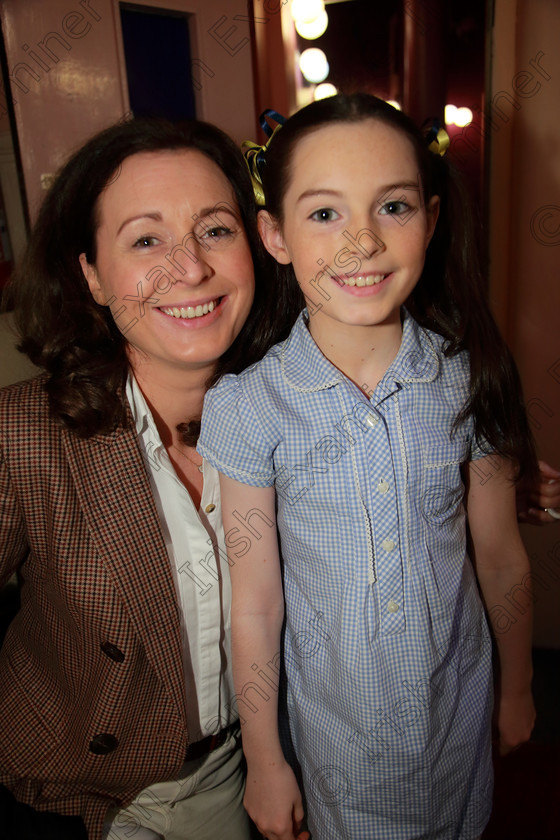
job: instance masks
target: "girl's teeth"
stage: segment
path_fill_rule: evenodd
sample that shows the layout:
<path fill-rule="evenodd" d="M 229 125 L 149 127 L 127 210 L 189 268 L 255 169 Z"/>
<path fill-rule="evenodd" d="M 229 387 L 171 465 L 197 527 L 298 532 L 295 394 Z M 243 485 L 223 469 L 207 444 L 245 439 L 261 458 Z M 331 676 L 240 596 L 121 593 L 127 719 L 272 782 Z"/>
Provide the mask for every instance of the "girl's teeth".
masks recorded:
<path fill-rule="evenodd" d="M 202 305 L 198 305 L 195 307 L 176 307 L 162 308 L 163 312 L 176 318 L 190 319 L 197 318 L 212 312 L 217 306 L 216 300 Z"/>
<path fill-rule="evenodd" d="M 384 275 L 374 275 L 372 274 L 363 276 L 342 278 L 345 285 L 362 287 L 367 286 L 377 285 L 384 279 Z"/>

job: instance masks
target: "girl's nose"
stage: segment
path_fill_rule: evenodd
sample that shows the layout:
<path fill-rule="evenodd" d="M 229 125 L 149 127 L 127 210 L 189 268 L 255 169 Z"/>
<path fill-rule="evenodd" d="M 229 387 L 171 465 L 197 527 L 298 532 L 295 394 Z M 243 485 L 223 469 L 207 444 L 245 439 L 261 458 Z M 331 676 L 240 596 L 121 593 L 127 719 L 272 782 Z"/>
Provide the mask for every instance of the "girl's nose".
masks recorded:
<path fill-rule="evenodd" d="M 385 248 L 385 244 L 381 238 L 374 230 L 371 222 L 367 222 L 367 226 L 360 227 L 355 234 L 352 229 L 345 230 L 343 236 L 349 244 L 351 249 L 355 254 L 365 258 L 369 258 L 379 251 Z"/>

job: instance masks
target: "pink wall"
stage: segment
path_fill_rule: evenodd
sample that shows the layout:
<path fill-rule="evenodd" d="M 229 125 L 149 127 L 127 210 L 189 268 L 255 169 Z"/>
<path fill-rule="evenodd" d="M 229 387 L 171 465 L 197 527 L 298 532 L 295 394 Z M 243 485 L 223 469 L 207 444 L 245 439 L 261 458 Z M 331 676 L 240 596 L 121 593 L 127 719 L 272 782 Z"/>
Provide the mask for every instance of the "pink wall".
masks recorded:
<path fill-rule="evenodd" d="M 560 29 L 560 4 L 555 0 L 497 0 L 495 14 L 492 85 L 487 105 L 495 128 L 487 127 L 491 139 L 490 224 L 491 262 L 491 288 L 496 311 L 520 367 L 532 426 L 541 458 L 560 468 L 560 173 L 558 104 L 560 100 L 560 53 L 557 42 Z M 560 647 L 560 524 L 539 529 L 525 525 L 523 536 L 533 563 L 535 602 L 535 642 L 540 646 Z M 504 603 L 514 619 L 528 597 L 519 589 L 517 594 L 504 593 Z"/>
<path fill-rule="evenodd" d="M 32 218 L 42 198 L 41 176 L 55 171 L 72 150 L 97 131 L 121 118 L 128 110 L 128 102 L 117 0 L 16 0 L 3 0 L 0 10 L 5 41 L 27 194 Z M 193 75 L 199 116 L 218 124 L 239 140 L 254 136 L 255 128 L 250 33 L 246 0 L 137 0 L 138 5 L 158 6 L 192 15 L 190 22 L 192 35 Z M 181 80 L 173 79 L 170 84 L 181 85 Z M 0 104 L 0 119 L 5 108 Z"/>
<path fill-rule="evenodd" d="M 42 198 L 41 175 L 55 172 L 71 150 L 79 145 L 92 133 L 118 119 L 125 111 L 121 90 L 120 71 L 117 52 L 112 0 L 28 0 L 24 3 L 13 0 L 3 0 L 1 12 L 19 140 L 30 212 L 33 217 Z"/>

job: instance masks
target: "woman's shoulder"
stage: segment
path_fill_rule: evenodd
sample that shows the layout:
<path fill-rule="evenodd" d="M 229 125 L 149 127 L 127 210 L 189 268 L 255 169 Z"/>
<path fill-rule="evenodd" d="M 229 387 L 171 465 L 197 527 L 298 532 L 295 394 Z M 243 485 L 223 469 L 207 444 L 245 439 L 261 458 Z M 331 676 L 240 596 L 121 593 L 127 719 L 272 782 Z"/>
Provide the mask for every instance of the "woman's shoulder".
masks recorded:
<path fill-rule="evenodd" d="M 46 445 L 46 441 L 52 438 L 54 424 L 50 416 L 48 397 L 45 386 L 48 377 L 44 373 L 33 378 L 9 385 L 0 389 L 0 443 L 4 454 L 13 446 L 15 450 L 23 451 L 34 442 L 38 445 Z"/>
<path fill-rule="evenodd" d="M 0 414 L 5 421 L 22 416 L 29 418 L 31 414 L 39 416 L 48 411 L 48 398 L 45 386 L 48 378 L 47 373 L 41 373 L 35 377 L 0 388 Z"/>

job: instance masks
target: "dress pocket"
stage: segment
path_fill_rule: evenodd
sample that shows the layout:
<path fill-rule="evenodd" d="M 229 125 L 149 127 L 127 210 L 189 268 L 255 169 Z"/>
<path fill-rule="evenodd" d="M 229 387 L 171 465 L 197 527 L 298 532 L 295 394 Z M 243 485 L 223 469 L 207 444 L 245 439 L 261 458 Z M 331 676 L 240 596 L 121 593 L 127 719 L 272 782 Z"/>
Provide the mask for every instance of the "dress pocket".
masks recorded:
<path fill-rule="evenodd" d="M 468 441 L 446 441 L 436 444 L 432 444 L 424 449 L 420 506 L 421 514 L 427 522 L 436 525 L 442 525 L 455 518 L 461 508 L 465 489 L 461 474 L 461 467 L 468 456 Z"/>

